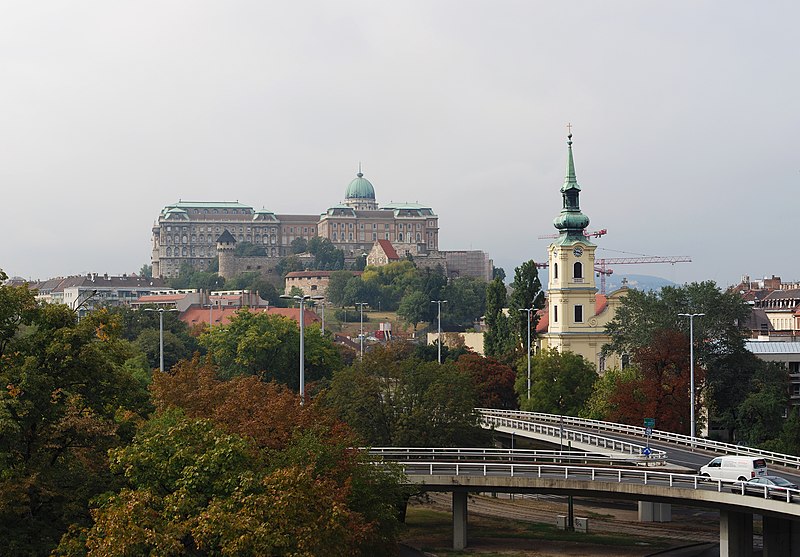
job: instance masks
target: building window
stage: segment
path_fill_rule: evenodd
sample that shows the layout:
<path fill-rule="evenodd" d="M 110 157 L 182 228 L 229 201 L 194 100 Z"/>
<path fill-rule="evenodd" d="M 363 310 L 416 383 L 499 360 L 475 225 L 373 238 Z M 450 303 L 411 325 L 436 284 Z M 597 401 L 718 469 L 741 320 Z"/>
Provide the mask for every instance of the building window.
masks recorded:
<path fill-rule="evenodd" d="M 332 234 L 332 241 L 336 242 L 337 240 L 337 234 L 338 233 L 334 232 Z"/>
<path fill-rule="evenodd" d="M 554 279 L 558 279 L 558 263 L 554 263 Z"/>
<path fill-rule="evenodd" d="M 553 318 L 554 323 L 557 323 L 558 321 L 558 306 L 556 305 L 553 306 L 554 314 L 554 320 Z"/>
<path fill-rule="evenodd" d="M 172 249 L 169 247 L 167 247 L 166 250 L 166 256 L 169 257 L 172 255 Z"/>
<path fill-rule="evenodd" d="M 372 235 L 372 240 L 375 241 L 377 240 L 377 233 L 373 232 Z"/>
<path fill-rule="evenodd" d="M 628 354 L 623 354 L 621 358 L 621 365 L 622 369 L 627 369 L 630 365 L 630 358 Z"/>
<path fill-rule="evenodd" d="M 403 242 L 403 234 L 404 233 L 400 232 L 398 234 L 398 242 Z"/>
<path fill-rule="evenodd" d="M 574 263 L 574 278 L 577 279 L 582 279 L 583 277 L 583 266 L 581 262 L 578 262 Z"/>
<path fill-rule="evenodd" d="M 574 308 L 574 314 L 575 322 L 578 323 L 582 323 L 583 321 L 583 309 L 582 305 L 576 305 Z"/>

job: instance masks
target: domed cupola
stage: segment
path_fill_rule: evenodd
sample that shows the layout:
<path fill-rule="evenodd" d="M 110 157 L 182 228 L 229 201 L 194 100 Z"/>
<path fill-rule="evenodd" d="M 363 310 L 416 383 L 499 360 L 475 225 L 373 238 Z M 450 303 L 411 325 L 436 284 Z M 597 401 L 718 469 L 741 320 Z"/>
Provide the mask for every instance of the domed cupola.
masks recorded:
<path fill-rule="evenodd" d="M 375 191 L 373 186 L 370 181 L 363 177 L 364 176 L 359 165 L 359 170 L 355 179 L 350 182 L 346 190 L 345 199 L 344 204 L 359 210 L 377 210 L 377 205 L 375 198 Z"/>
<path fill-rule="evenodd" d="M 577 182 L 574 165 L 572 147 L 572 136 L 571 132 L 568 136 L 568 153 L 567 170 L 564 184 L 561 188 L 563 205 L 560 215 L 554 219 L 554 225 L 560 232 L 560 242 L 580 240 L 586 242 L 584 231 L 590 222 L 588 217 L 581 212 L 579 202 L 579 196 L 581 189 Z"/>

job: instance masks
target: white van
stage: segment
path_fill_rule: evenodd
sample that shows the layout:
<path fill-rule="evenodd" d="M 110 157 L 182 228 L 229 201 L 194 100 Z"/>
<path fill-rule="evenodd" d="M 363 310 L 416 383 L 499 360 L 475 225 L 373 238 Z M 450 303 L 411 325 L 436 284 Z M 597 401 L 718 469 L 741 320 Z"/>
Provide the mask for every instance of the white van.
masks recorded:
<path fill-rule="evenodd" d="M 746 481 L 753 478 L 767 475 L 768 473 L 766 460 L 762 458 L 749 456 L 722 456 L 713 459 L 707 464 L 700 468 L 700 475 L 716 479 L 735 481 Z"/>

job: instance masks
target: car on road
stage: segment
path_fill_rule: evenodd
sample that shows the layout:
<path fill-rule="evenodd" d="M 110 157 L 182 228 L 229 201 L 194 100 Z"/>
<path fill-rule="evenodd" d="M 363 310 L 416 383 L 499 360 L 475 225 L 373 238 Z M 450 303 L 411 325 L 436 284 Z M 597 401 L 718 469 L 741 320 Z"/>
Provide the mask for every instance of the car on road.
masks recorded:
<path fill-rule="evenodd" d="M 731 488 L 732 493 L 743 493 L 749 495 L 757 495 L 763 497 L 766 495 L 776 498 L 786 500 L 788 489 L 798 490 L 798 486 L 783 477 L 771 475 L 766 476 L 756 477 L 744 482 L 734 484 Z M 800 500 L 800 492 L 791 493 L 791 500 Z"/>
<path fill-rule="evenodd" d="M 714 480 L 745 481 L 754 478 L 768 475 L 767 463 L 765 459 L 757 457 L 734 455 L 725 455 L 713 459 L 699 470 L 699 474 Z"/>

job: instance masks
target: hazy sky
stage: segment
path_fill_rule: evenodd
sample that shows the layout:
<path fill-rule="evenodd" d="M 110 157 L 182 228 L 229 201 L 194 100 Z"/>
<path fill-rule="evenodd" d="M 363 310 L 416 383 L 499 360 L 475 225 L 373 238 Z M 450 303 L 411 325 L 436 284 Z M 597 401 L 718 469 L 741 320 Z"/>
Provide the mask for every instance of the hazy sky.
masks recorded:
<path fill-rule="evenodd" d="M 799 2 L 680 1 L 436 1 L 139 1 L 133 2 L 83 1 L 0 2 L 0 266 L 10 275 L 37 278 L 90 272 L 131 273 L 150 261 L 151 226 L 163 206 L 181 199 L 237 201 L 280 213 L 315 214 L 340 201 L 361 160 L 379 201 L 425 202 L 439 214 L 441 249 L 485 249 L 509 273 L 526 259 L 544 260 L 552 221 L 560 210 L 566 151 L 566 124 L 571 121 L 582 209 L 591 219 L 590 229 L 608 228 L 597 257 L 620 257 L 629 254 L 692 256 L 693 264 L 621 266 L 614 273 L 656 274 L 677 282 L 710 279 L 727 286 L 746 274 L 800 280 L 796 219 L 800 170 L 800 55 L 797 39 Z"/>

